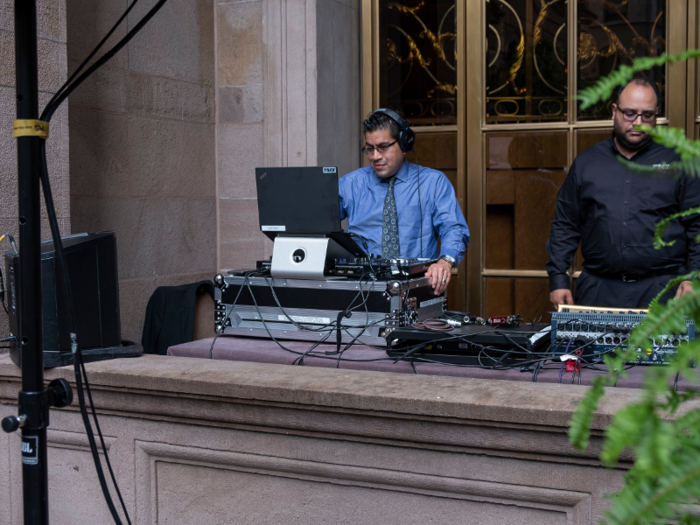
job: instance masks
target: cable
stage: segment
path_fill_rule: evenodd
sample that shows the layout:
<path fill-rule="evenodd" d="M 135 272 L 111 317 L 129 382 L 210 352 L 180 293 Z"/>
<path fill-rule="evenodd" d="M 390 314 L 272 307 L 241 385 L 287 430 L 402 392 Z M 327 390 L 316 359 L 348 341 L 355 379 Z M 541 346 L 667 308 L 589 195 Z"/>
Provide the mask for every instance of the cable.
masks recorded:
<path fill-rule="evenodd" d="M 133 0 L 133 2 L 129 5 L 127 9 L 104 37 L 92 51 L 83 61 L 58 91 L 53 96 L 47 105 L 47 108 L 55 103 L 59 96 L 60 96 L 87 64 L 110 37 L 119 26 L 138 1 L 139 0 Z"/>
<path fill-rule="evenodd" d="M 368 317 L 365 326 L 344 326 L 335 321 L 321 327 L 312 329 L 298 323 L 285 311 L 287 319 L 301 329 L 322 334 L 320 340 L 313 343 L 308 349 L 301 351 L 292 350 L 277 339 L 268 325 L 253 292 L 253 284 L 248 277 L 242 286 L 248 289 L 258 314 L 268 335 L 281 349 L 297 356 L 292 363 L 296 365 L 303 365 L 306 357 L 313 357 L 317 359 L 333 359 L 338 369 L 341 362 L 370 362 L 393 361 L 395 365 L 402 360 L 408 361 L 416 374 L 416 363 L 438 363 L 445 366 L 470 367 L 479 367 L 490 370 L 507 370 L 533 366 L 533 381 L 537 381 L 537 376 L 542 369 L 558 369 L 563 380 L 563 370 L 560 366 L 553 367 L 546 364 L 557 352 L 559 345 L 555 340 L 542 352 L 536 352 L 519 344 L 509 336 L 513 335 L 502 331 L 496 331 L 513 345 L 513 349 L 496 348 L 475 343 L 471 339 L 476 335 L 495 332 L 490 330 L 469 334 L 451 334 L 434 339 L 428 343 L 421 343 L 402 348 L 403 354 L 399 356 L 368 359 L 356 359 L 344 357 L 345 352 L 350 349 L 368 328 L 383 321 L 381 320 L 370 323 L 367 302 L 369 295 L 366 285 L 370 282 L 366 274 L 360 277 L 360 290 L 343 312 L 355 311 L 363 307 Z M 429 344 L 449 340 L 466 341 L 479 349 L 477 356 L 478 366 L 464 363 L 447 363 L 442 360 L 431 359 L 425 355 L 410 355 L 424 348 Z M 578 358 L 571 382 L 575 382 L 578 375 L 578 384 L 582 383 L 582 368 L 600 371 L 604 371 L 588 361 L 581 354 L 584 349 L 596 343 L 595 339 L 576 347 Z M 328 338 L 331 332 L 339 330 L 347 334 L 351 340 L 339 351 L 329 352 L 317 348 Z M 364 346 L 386 352 L 387 348 L 364 343 Z M 567 343 L 566 352 L 570 351 L 576 340 L 571 338 Z M 265 276 L 268 285 L 273 293 L 275 288 L 272 282 Z M 596 360 L 613 350 L 595 354 Z M 278 297 L 274 295 L 277 306 L 283 310 Z M 459 312 L 448 312 L 448 316 L 462 314 Z M 361 300 L 359 304 L 353 305 L 359 296 Z M 516 362 L 504 360 L 511 356 Z M 249 272 L 247 277 L 253 276 L 254 272 Z M 352 333 L 356 327 L 360 333 Z M 486 365 L 485 360 L 492 362 Z"/>
<path fill-rule="evenodd" d="M 559 375 L 559 379 L 558 383 L 560 383 L 560 385 L 562 380 L 562 376 L 565 366 L 565 361 L 562 361 L 562 363 Z M 570 347 L 574 339 L 570 339 L 565 350 L 564 355 L 567 355 Z"/>
<path fill-rule="evenodd" d="M 544 367 L 544 361 L 537 364 L 533 372 L 532 382 L 537 382 L 538 375 L 540 370 Z M 547 350 L 544 353 L 545 356 L 551 352 L 553 357 L 560 344 L 556 343 L 551 343 Z"/>
<path fill-rule="evenodd" d="M 46 157 L 46 145 L 44 139 L 40 143 L 40 176 L 56 257 L 57 268 L 63 282 L 64 296 L 71 341 L 71 348 L 74 358 L 74 369 L 80 409 L 102 491 L 114 521 L 118 524 L 122 523 L 107 486 L 85 402 L 83 383 L 84 378 L 93 416 L 111 477 L 127 521 L 131 522 L 109 460 L 104 440 L 97 418 L 77 337 L 75 315 L 69 277 L 66 266 L 64 253 L 50 186 Z M 105 38 L 64 85 L 59 90 L 42 112 L 40 119 L 48 123 L 58 107 L 79 85 L 127 44 L 160 9 L 167 0 L 161 0 L 128 32 L 126 36 L 75 80 L 75 76 L 85 65 L 105 42 L 134 6 L 135 0 Z"/>
<path fill-rule="evenodd" d="M 81 356 L 81 363 L 80 363 L 83 376 L 85 383 L 86 392 L 87 392 L 93 418 L 98 434 L 104 454 L 105 460 L 107 464 L 111 479 L 113 484 L 116 489 L 119 500 L 128 524 L 131 525 L 131 522 L 122 495 L 120 491 L 107 453 L 106 452 L 106 445 L 99 424 L 89 385 L 87 373 Z"/>
<path fill-rule="evenodd" d="M 506 339 L 513 345 L 523 351 L 529 354 L 533 353 L 532 352 L 519 344 L 512 339 L 507 333 L 500 331 L 496 330 L 494 333 L 501 335 Z"/>
<path fill-rule="evenodd" d="M 115 46 L 108 51 L 73 82 L 68 86 L 59 90 L 61 94 L 48 104 L 42 113 L 40 120 L 49 122 L 54 112 L 67 97 L 86 79 L 96 70 L 108 61 L 130 41 L 161 8 L 167 0 L 159 0 L 153 7 Z"/>
<path fill-rule="evenodd" d="M 423 220 L 422 207 L 420 185 L 420 166 L 418 163 L 418 158 L 414 148 L 410 147 L 416 161 L 417 173 L 417 184 L 419 205 L 420 221 L 420 248 L 421 248 L 419 257 L 423 257 Z"/>
<path fill-rule="evenodd" d="M 338 313 L 336 324 L 336 352 L 339 356 L 352 345 L 359 336 L 364 333 L 369 323 L 369 311 L 366 305 L 369 294 L 365 297 L 363 292 L 364 288 L 362 281 L 364 274 L 360 278 L 360 294 L 363 299 L 362 303 L 355 307 L 351 307 L 357 297 L 353 298 L 349 306 L 342 311 Z M 343 317 L 350 318 L 353 311 L 363 305 L 365 306 L 366 316 L 366 324 L 364 328 L 361 328 L 357 336 L 353 337 L 349 331 L 349 327 L 344 330 L 354 339 L 341 351 L 340 347 L 342 343 L 342 321 Z M 337 361 L 336 368 L 339 368 L 339 361 Z"/>
<path fill-rule="evenodd" d="M 9 316 L 9 312 L 8 308 L 5 303 L 5 298 L 4 279 L 1 266 L 0 268 L 0 301 L 7 316 Z M 15 255 L 19 254 L 18 253 L 17 247 L 14 239 L 12 235 L 8 233 L 4 233 L 0 238 L 0 242 L 7 237 L 10 242 Z"/>
<path fill-rule="evenodd" d="M 446 332 L 453 331 L 455 327 L 437 318 L 431 318 L 423 321 L 414 323 L 412 327 L 416 329 Z"/>
<path fill-rule="evenodd" d="M 116 523 L 122 524 L 108 489 L 88 415 L 83 392 L 81 376 L 82 355 L 77 340 L 75 314 L 73 303 L 72 290 L 66 264 L 49 181 L 46 160 L 45 140 L 40 143 L 40 163 L 41 167 L 40 174 L 47 212 L 56 254 L 56 265 L 63 282 L 65 306 L 67 314 L 71 344 L 71 348 L 74 358 L 74 369 L 76 380 L 76 386 L 82 416 L 101 487 L 110 511 Z M 130 523 L 127 512 L 127 521 Z"/>
<path fill-rule="evenodd" d="M 265 281 L 270 288 L 271 292 L 277 306 L 288 320 L 296 327 L 300 330 L 312 331 L 317 332 L 326 331 L 332 332 L 333 330 L 334 322 L 327 323 L 318 328 L 310 328 L 300 323 L 295 320 L 285 311 L 280 302 L 276 294 L 274 287 L 268 277 L 264 276 Z M 252 296 L 252 291 L 248 285 L 249 290 Z M 262 319 L 262 315 L 259 311 L 261 317 Z"/>
<path fill-rule="evenodd" d="M 359 238 L 367 256 L 370 258 L 370 264 L 371 262 L 371 255 L 367 243 L 371 243 L 379 252 L 381 255 L 381 246 L 380 246 L 372 240 L 354 232 L 348 232 L 352 236 Z"/>
<path fill-rule="evenodd" d="M 249 277 L 257 272 L 255 271 L 246 273 L 245 278 L 241 288 L 246 287 L 252 299 L 259 317 L 269 337 L 282 349 L 293 353 L 302 359 L 295 359 L 294 364 L 303 363 L 303 358 L 311 354 L 315 348 L 325 341 L 335 329 L 333 327 L 336 323 L 330 323 L 314 330 L 297 322 L 283 309 L 272 284 L 265 275 L 266 281 L 271 290 L 273 296 L 277 305 L 291 323 L 300 329 L 320 333 L 324 331 L 328 332 L 321 340 L 312 345 L 312 347 L 303 352 L 297 352 L 290 349 L 281 344 L 274 336 L 267 325 L 262 312 L 255 298 Z M 369 280 L 363 282 L 366 276 L 364 274 L 360 279 L 360 289 L 346 309 L 348 311 L 356 310 L 364 305 L 367 315 L 367 324 L 363 327 L 359 327 L 360 331 L 359 335 L 354 335 L 348 332 L 349 336 L 353 338 L 352 342 L 345 348 L 347 349 L 368 327 L 383 321 L 383 319 L 369 324 L 369 312 L 366 306 L 369 294 L 365 295 L 365 284 L 369 283 Z M 352 306 L 358 297 L 362 297 L 362 302 L 356 306 Z M 314 355 L 314 357 L 326 357 L 324 356 Z M 210 354 L 213 348 L 213 344 L 210 348 Z M 346 327 L 340 328 L 347 331 Z"/>
<path fill-rule="evenodd" d="M 272 334 L 264 318 L 250 286 L 249 280 L 245 285 L 246 285 L 250 294 L 257 312 L 268 335 L 280 348 L 303 358 L 312 354 L 312 351 L 322 342 L 320 341 L 315 343 L 307 350 L 303 352 L 299 352 L 286 347 Z M 353 359 L 342 358 L 343 361 L 364 362 L 371 362 L 391 360 L 393 358 L 385 357 L 387 358 L 369 359 L 361 359 L 357 360 Z M 332 357 L 325 354 L 315 354 L 313 357 L 324 359 L 331 359 L 335 360 L 341 358 Z M 362 327 L 361 334 L 368 327 L 383 321 L 380 320 Z M 354 341 L 360 335 L 354 337 L 350 334 Z M 366 299 L 364 300 L 362 304 L 366 304 Z"/>
<path fill-rule="evenodd" d="M 6 238 L 9 240 L 15 255 L 18 255 L 19 253 L 16 243 L 13 236 L 9 233 L 6 233 L 1 236 L 0 237 L 0 242 L 2 242 L 2 240 Z"/>
<path fill-rule="evenodd" d="M 0 270 L 0 303 L 2 303 L 3 310 L 5 311 L 6 315 L 10 316 L 9 315 L 9 311 L 8 308 L 5 303 L 5 295 L 3 283 L 3 275 L 1 269 Z"/>
<path fill-rule="evenodd" d="M 225 329 L 227 324 L 230 317 L 233 312 L 241 293 L 243 289 L 243 286 L 241 286 L 228 313 L 217 331 L 213 339 L 209 352 L 209 359 L 212 360 L 213 358 L 213 349 L 216 342 L 219 336 Z M 246 280 L 252 273 L 257 273 L 257 269 L 256 271 L 247 272 L 243 275 Z"/>

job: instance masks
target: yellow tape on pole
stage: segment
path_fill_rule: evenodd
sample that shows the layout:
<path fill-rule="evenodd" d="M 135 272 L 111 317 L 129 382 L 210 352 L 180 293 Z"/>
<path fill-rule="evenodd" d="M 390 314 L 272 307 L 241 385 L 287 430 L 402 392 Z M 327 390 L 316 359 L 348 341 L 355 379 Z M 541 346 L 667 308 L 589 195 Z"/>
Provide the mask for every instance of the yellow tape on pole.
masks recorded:
<path fill-rule="evenodd" d="M 49 124 L 50 123 L 38 120 L 15 120 L 13 123 L 13 135 L 15 138 L 28 136 L 39 137 L 45 139 L 47 139 L 49 135 Z"/>

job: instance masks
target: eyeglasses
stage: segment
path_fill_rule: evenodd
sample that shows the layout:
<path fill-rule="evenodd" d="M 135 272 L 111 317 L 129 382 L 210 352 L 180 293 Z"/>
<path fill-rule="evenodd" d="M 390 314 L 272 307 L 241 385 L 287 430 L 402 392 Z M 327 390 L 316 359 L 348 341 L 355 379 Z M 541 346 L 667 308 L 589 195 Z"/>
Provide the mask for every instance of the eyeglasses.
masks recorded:
<path fill-rule="evenodd" d="M 373 152 L 376 151 L 381 154 L 385 153 L 388 149 L 398 142 L 398 139 L 393 142 L 388 144 L 381 144 L 376 146 L 372 146 L 366 145 L 361 150 L 366 156 Z"/>
<path fill-rule="evenodd" d="M 631 122 L 635 121 L 640 115 L 643 122 L 653 122 L 657 116 L 656 111 L 644 111 L 639 113 L 635 110 L 623 109 L 619 109 L 625 121 Z"/>

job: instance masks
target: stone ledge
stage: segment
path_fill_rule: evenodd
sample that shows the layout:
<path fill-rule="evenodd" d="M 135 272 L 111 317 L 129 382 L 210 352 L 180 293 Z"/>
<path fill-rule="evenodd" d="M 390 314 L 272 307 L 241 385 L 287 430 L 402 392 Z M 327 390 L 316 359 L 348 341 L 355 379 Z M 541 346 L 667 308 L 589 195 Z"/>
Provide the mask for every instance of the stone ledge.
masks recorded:
<path fill-rule="evenodd" d="M 257 401 L 267 403 L 356 410 L 403 416 L 420 416 L 545 427 L 564 432 L 572 413 L 587 388 L 576 385 L 546 384 L 431 376 L 414 376 L 379 372 L 296 367 L 281 365 L 208 360 L 147 355 L 134 359 L 124 359 L 87 364 L 90 384 L 97 390 L 123 390 L 192 396 L 231 401 Z M 640 391 L 631 389 L 608 389 L 593 424 L 594 429 L 603 429 L 617 410 L 638 398 Z M 5 355 L 0 357 L 0 380 L 19 383 L 21 371 Z M 47 370 L 46 380 L 58 377 L 73 378 L 72 367 Z"/>

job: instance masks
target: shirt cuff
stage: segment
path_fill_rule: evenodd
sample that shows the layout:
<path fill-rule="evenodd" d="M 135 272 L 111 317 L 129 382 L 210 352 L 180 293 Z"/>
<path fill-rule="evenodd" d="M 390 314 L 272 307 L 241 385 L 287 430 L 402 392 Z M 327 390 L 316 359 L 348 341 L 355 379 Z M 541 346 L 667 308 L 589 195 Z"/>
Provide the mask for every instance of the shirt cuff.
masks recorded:
<path fill-rule="evenodd" d="M 456 250 L 452 250 L 446 247 L 442 247 L 441 251 L 438 257 L 438 258 L 444 255 L 450 257 L 456 261 L 453 264 L 453 268 L 458 266 L 462 261 L 462 260 L 459 256 L 458 252 Z"/>
<path fill-rule="evenodd" d="M 453 269 L 456 265 L 456 261 L 452 256 L 445 254 L 444 254 L 439 257 L 439 260 L 444 260 L 450 264 Z"/>
<path fill-rule="evenodd" d="M 550 286 L 550 292 L 559 289 L 570 289 L 570 280 L 568 274 L 553 274 L 549 276 Z"/>

